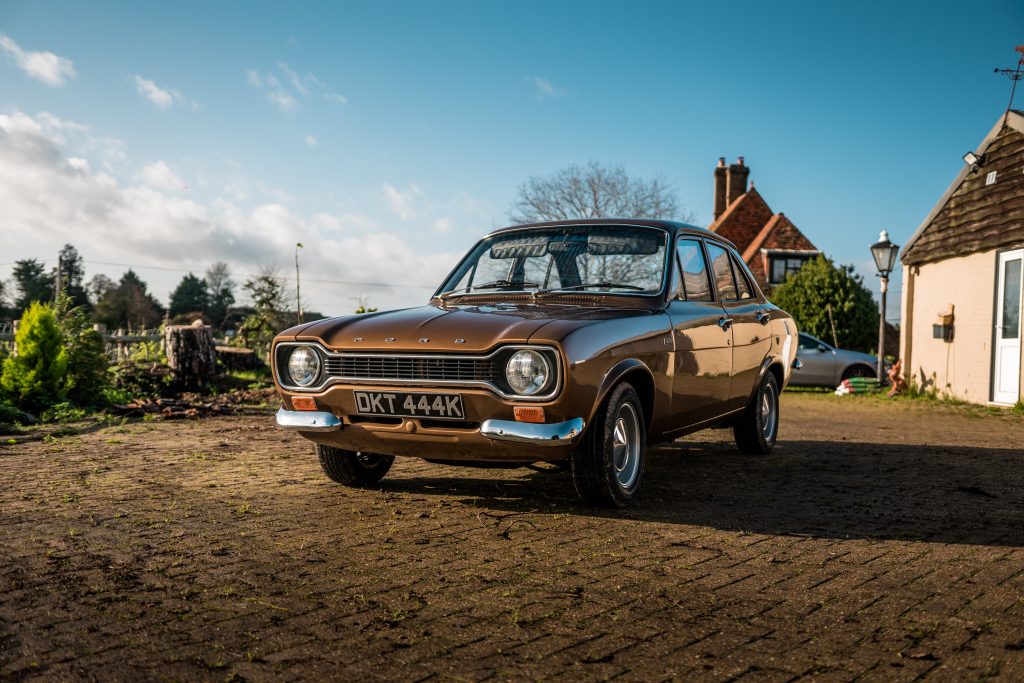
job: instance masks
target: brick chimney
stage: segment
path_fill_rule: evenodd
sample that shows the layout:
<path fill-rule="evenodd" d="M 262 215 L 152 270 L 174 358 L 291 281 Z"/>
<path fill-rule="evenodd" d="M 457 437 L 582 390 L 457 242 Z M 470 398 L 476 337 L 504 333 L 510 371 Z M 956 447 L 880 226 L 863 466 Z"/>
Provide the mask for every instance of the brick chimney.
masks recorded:
<path fill-rule="evenodd" d="M 735 164 L 730 164 L 726 171 L 726 208 L 730 205 L 738 198 L 747 192 L 747 185 L 750 169 L 744 165 L 744 157 L 740 156 Z"/>
<path fill-rule="evenodd" d="M 724 157 L 720 157 L 717 165 L 714 171 L 714 220 L 717 221 L 720 216 L 727 209 L 726 196 L 726 177 L 727 171 Z"/>

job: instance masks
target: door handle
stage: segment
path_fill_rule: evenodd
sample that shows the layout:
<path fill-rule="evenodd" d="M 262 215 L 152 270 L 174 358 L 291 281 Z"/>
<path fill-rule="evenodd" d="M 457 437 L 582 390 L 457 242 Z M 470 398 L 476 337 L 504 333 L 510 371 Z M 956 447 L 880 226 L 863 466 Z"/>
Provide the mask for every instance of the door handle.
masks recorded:
<path fill-rule="evenodd" d="M 766 325 L 770 320 L 770 312 L 766 310 L 758 310 L 755 315 L 756 320 L 763 325 Z"/>
<path fill-rule="evenodd" d="M 733 319 L 723 316 L 719 318 L 718 324 L 720 328 L 724 331 L 728 331 L 733 323 Z"/>

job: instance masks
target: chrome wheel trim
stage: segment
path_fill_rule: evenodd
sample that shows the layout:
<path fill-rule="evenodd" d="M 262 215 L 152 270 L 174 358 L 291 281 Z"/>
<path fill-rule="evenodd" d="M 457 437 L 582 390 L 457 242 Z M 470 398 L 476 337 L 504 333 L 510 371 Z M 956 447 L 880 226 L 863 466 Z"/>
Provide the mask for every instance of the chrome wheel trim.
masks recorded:
<path fill-rule="evenodd" d="M 778 419 L 778 397 L 772 384 L 766 384 L 761 394 L 760 409 L 760 415 L 761 431 L 762 437 L 766 442 L 770 442 L 774 436 L 777 427 Z"/>
<path fill-rule="evenodd" d="M 640 426 L 637 413 L 633 405 L 627 402 L 622 404 L 618 410 L 613 423 L 612 446 L 612 457 L 616 480 L 623 489 L 628 490 L 635 484 L 639 472 L 640 456 Z"/>

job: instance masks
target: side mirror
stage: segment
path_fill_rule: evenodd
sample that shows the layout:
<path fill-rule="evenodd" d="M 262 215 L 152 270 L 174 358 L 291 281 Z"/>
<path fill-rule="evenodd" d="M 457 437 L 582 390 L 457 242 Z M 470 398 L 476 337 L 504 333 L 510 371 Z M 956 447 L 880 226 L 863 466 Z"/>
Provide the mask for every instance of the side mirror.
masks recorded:
<path fill-rule="evenodd" d="M 818 350 L 821 353 L 825 353 L 829 351 L 829 349 L 825 346 L 819 343 Z"/>

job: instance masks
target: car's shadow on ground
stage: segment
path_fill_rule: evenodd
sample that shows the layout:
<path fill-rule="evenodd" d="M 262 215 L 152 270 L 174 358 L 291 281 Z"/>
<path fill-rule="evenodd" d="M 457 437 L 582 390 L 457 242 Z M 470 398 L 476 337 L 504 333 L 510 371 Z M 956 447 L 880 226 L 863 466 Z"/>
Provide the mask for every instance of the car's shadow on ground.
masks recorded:
<path fill-rule="evenodd" d="M 892 539 L 1024 547 L 1024 453 L 1019 449 L 992 449 L 951 446 L 896 445 L 844 442 L 793 441 L 782 443 L 770 457 L 739 455 L 730 443 L 682 442 L 650 449 L 642 494 L 626 511 L 590 509 L 577 502 L 569 472 L 517 470 L 491 476 L 487 469 L 466 477 L 467 470 L 436 465 L 429 476 L 398 477 L 381 482 L 385 491 L 463 496 L 467 503 L 496 510 L 523 512 L 531 511 L 628 518 L 768 534 L 806 535 L 835 538 Z"/>

